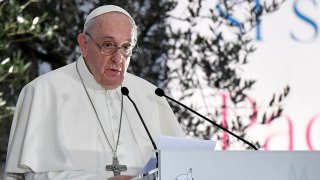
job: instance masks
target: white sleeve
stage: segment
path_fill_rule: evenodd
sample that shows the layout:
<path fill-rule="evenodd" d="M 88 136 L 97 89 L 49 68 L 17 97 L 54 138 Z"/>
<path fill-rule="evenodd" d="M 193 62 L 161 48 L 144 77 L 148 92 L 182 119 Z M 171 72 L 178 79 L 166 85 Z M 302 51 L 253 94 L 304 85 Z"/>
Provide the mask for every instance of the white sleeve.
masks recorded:
<path fill-rule="evenodd" d="M 86 171 L 60 171 L 58 172 L 51 172 L 37 173 L 31 172 L 25 173 L 25 180 L 102 180 L 107 179 L 103 177 L 99 177 L 97 174 L 85 172 Z"/>

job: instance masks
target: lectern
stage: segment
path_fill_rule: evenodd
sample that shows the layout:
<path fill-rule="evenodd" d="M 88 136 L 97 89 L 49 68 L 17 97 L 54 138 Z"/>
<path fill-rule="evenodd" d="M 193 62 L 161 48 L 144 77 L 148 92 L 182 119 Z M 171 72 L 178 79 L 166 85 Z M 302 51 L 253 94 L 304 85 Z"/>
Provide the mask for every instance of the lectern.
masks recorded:
<path fill-rule="evenodd" d="M 320 151 L 230 151 L 192 150 L 176 149 L 174 150 L 163 150 L 159 151 L 159 165 L 158 169 L 152 171 L 153 176 L 148 176 L 136 178 L 134 179 L 143 179 L 148 180 L 152 179 L 169 180 L 320 180 Z"/>

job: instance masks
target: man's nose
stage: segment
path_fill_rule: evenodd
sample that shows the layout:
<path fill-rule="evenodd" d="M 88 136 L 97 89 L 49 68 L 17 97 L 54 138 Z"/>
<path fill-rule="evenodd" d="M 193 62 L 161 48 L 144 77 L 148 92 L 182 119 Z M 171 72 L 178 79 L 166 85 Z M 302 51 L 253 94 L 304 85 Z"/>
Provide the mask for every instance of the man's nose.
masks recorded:
<path fill-rule="evenodd" d="M 123 57 L 122 56 L 120 52 L 120 49 L 118 49 L 113 53 L 112 57 L 112 61 L 116 63 L 117 64 L 119 64 L 122 60 Z"/>

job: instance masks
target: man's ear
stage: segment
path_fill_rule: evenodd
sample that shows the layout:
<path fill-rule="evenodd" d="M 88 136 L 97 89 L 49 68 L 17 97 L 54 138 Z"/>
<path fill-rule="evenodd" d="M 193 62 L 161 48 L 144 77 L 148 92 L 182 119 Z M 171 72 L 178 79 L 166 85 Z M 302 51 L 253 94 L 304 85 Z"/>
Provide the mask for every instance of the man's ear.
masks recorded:
<path fill-rule="evenodd" d="M 78 35 L 77 40 L 80 47 L 80 49 L 82 57 L 87 57 L 88 54 L 87 50 L 88 51 L 87 47 L 87 43 L 86 39 L 85 34 L 82 33 Z"/>

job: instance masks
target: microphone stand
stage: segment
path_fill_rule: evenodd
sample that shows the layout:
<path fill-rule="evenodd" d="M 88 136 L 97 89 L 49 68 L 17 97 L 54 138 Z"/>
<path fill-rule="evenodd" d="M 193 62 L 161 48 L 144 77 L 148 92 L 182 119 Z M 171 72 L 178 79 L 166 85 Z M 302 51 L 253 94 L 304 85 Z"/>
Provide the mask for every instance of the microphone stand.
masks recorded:
<path fill-rule="evenodd" d="M 128 97 L 129 101 L 130 100 L 134 107 L 144 127 L 148 135 L 149 139 L 150 139 L 154 149 L 156 150 L 156 157 L 157 159 L 156 168 L 158 168 L 158 156 L 157 147 L 147 127 L 138 109 L 136 105 L 129 95 L 129 91 L 126 87 L 122 87 L 121 90 L 122 94 Z"/>

